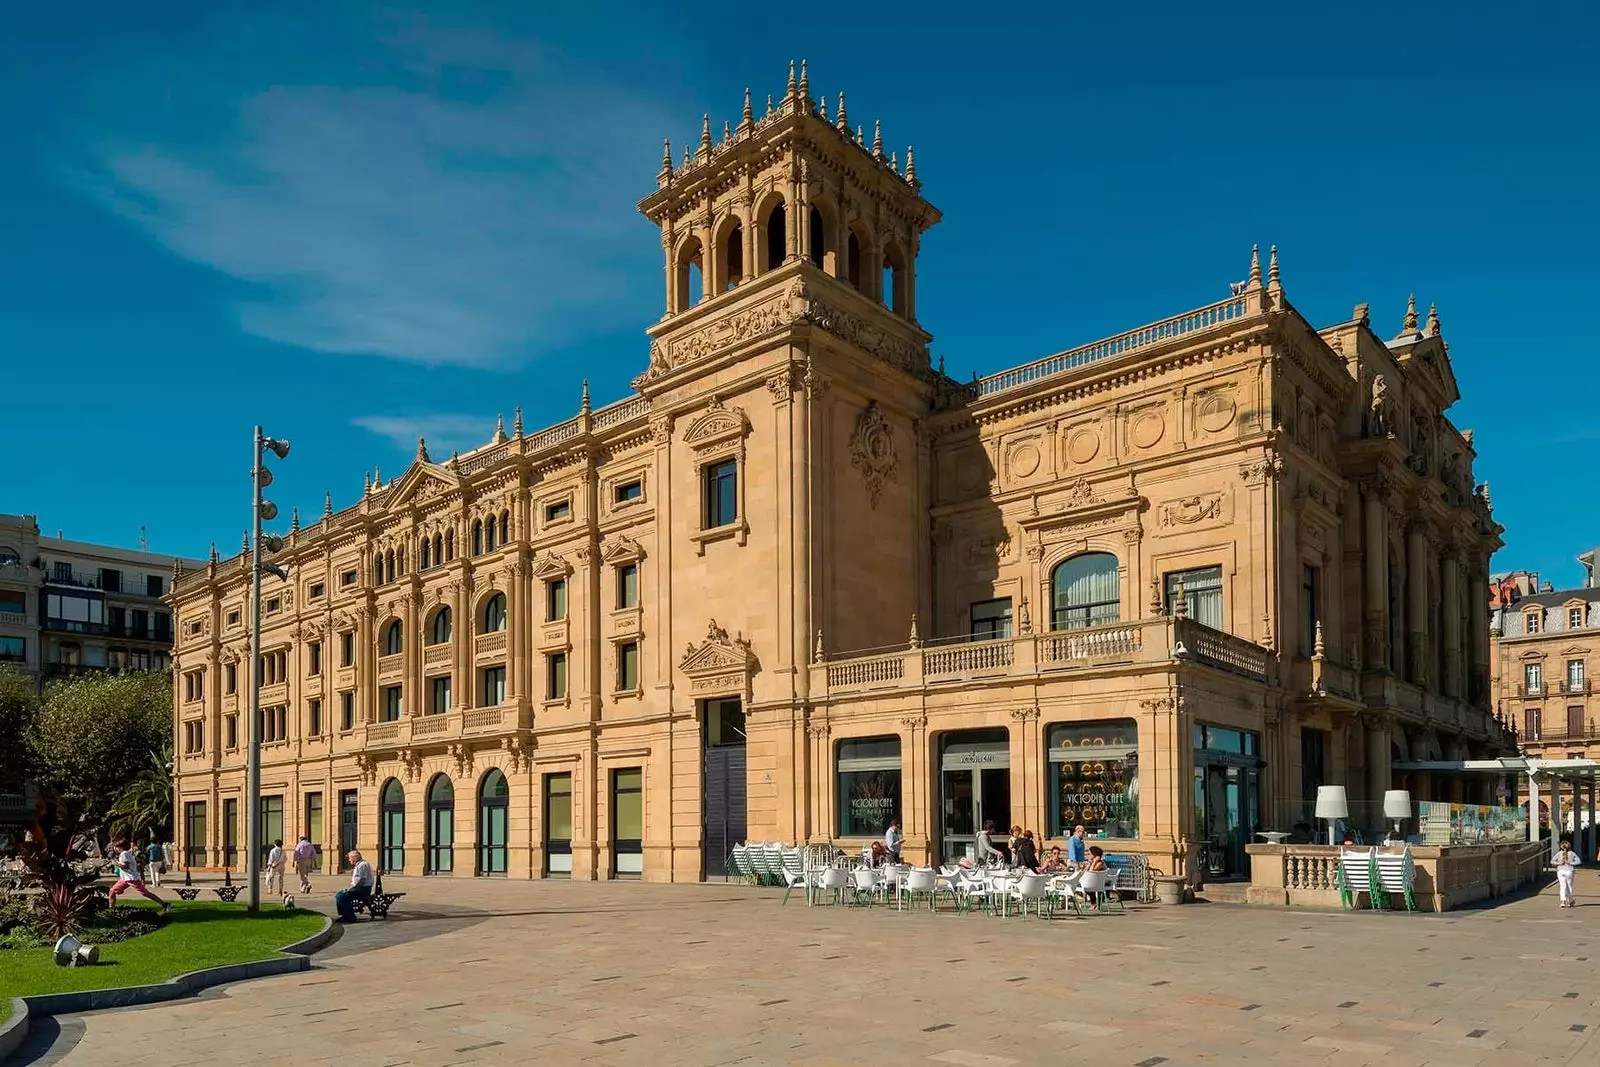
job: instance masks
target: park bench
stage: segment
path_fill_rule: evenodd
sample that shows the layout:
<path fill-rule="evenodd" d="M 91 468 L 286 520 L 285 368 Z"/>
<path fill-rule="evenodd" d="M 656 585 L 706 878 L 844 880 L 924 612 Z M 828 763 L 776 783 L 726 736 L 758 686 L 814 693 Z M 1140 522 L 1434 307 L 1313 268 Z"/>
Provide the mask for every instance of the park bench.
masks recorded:
<path fill-rule="evenodd" d="M 373 919 L 386 918 L 391 908 L 397 900 L 404 896 L 405 892 L 391 893 L 383 891 L 381 875 L 376 878 L 374 889 L 368 898 L 353 903 L 353 909 L 358 912 L 364 911 Z"/>

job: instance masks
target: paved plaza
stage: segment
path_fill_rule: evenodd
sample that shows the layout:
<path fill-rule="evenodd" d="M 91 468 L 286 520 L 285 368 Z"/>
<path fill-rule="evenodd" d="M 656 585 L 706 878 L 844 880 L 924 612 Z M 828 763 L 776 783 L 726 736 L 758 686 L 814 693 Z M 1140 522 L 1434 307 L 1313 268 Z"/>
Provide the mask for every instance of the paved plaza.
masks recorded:
<path fill-rule="evenodd" d="M 457 1064 L 940 1064 L 970 1067 L 1091 1062 L 1098 1067 L 1254 1063 L 1445 1065 L 1600 1063 L 1600 888 L 1592 872 L 1580 876 L 1581 908 L 1560 912 L 1550 891 L 1493 909 L 1431 916 L 1314 913 L 1220 905 L 1134 907 L 1128 914 L 1054 921 L 805 905 L 798 895 L 781 907 L 782 892 L 740 886 L 395 879 L 385 887 L 408 893 L 388 922 L 358 924 L 302 974 L 234 984 L 183 1002 L 48 1020 L 20 1062 L 81 1067 L 226 1063 L 387 1067 Z M 329 908 L 333 880 L 322 880 L 304 904 Z"/>

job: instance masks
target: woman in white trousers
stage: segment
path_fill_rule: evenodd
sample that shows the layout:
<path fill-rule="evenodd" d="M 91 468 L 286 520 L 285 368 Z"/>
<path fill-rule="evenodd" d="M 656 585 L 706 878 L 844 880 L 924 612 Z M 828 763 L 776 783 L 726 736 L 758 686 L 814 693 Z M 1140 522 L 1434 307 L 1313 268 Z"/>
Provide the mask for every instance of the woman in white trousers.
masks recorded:
<path fill-rule="evenodd" d="M 1558 883 L 1560 907 L 1575 907 L 1574 892 L 1575 869 L 1579 862 L 1578 857 L 1572 850 L 1570 841 L 1565 839 L 1560 842 L 1560 847 L 1553 860 Z"/>

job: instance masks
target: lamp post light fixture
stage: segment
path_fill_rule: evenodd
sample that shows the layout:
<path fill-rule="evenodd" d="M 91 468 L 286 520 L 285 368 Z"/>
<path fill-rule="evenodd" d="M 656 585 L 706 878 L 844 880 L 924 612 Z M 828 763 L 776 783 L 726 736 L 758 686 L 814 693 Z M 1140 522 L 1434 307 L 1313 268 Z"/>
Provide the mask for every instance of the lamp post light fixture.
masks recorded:
<path fill-rule="evenodd" d="M 252 913 L 259 910 L 262 873 L 260 770 L 261 723 L 260 704 L 261 674 L 261 576 L 265 569 L 284 580 L 288 575 L 286 567 L 262 561 L 262 549 L 275 553 L 285 547 L 282 538 L 262 532 L 262 522 L 275 519 L 279 511 L 274 503 L 264 498 L 263 491 L 274 479 L 264 463 L 265 452 L 270 451 L 280 460 L 288 457 L 290 450 L 289 440 L 266 437 L 259 425 L 254 428 L 252 462 L 251 602 L 249 739 L 247 774 L 247 798 L 249 826 L 247 867 L 248 875 L 247 907 Z"/>

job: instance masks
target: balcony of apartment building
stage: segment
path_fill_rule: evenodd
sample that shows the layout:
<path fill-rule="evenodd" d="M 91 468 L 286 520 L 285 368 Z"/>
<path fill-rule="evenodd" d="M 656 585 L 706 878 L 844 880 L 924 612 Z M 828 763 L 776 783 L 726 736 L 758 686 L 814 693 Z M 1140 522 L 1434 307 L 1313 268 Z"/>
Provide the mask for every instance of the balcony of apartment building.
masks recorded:
<path fill-rule="evenodd" d="M 392 751 L 424 746 L 446 744 L 470 739 L 502 737 L 533 727 L 531 708 L 520 711 L 515 702 L 507 701 L 498 704 L 432 713 L 367 724 L 360 728 L 358 747 L 366 751 Z"/>
<path fill-rule="evenodd" d="M 0 559 L 0 585 L 35 587 L 39 584 L 38 568 L 15 556 Z"/>
<path fill-rule="evenodd" d="M 93 571 L 74 569 L 65 563 L 55 563 L 44 572 L 44 581 L 46 585 L 97 590 L 109 595 L 124 598 L 159 600 L 167 591 L 166 579 L 162 576 L 129 576 L 117 569 L 103 568 Z"/>

